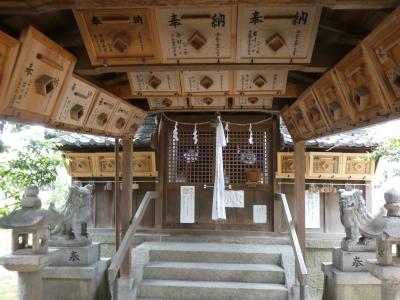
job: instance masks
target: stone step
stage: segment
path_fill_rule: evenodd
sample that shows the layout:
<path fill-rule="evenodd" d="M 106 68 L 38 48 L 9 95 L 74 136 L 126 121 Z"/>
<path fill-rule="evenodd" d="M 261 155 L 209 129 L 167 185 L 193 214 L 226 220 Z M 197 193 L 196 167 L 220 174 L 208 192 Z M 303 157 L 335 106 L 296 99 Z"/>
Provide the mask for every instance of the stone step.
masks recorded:
<path fill-rule="evenodd" d="M 277 265 L 265 264 L 237 264 L 215 263 L 200 263 L 171 261 L 163 261 L 159 262 L 151 262 L 146 265 L 144 269 L 144 279 L 161 279 L 180 280 L 203 281 L 215 281 L 238 282 L 269 283 L 285 284 L 285 274 L 283 268 Z"/>
<path fill-rule="evenodd" d="M 211 243 L 146 243 L 148 248 L 150 249 L 150 261 L 169 261 L 192 262 L 225 263 L 252 264 L 272 264 L 281 265 L 281 250 L 286 247 L 291 247 L 284 245 L 255 245 Z"/>
<path fill-rule="evenodd" d="M 145 279 L 140 284 L 138 292 L 138 298 L 151 299 L 176 299 L 204 300 L 208 299 L 213 300 L 217 299 L 222 300 L 259 300 L 288 300 L 288 290 L 284 285 L 278 284 L 231 282 L 201 281 L 160 280 L 155 280 Z"/>

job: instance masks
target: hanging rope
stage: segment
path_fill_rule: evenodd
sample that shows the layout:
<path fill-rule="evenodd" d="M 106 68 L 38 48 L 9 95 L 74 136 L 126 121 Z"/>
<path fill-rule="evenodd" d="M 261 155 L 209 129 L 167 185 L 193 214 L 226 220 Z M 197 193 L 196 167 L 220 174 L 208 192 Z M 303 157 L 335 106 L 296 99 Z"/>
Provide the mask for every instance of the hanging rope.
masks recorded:
<path fill-rule="evenodd" d="M 181 125 L 186 125 L 190 126 L 199 125 L 205 125 L 210 123 L 210 121 L 192 123 L 188 122 L 183 122 L 174 120 L 165 115 L 165 113 L 162 113 L 162 118 L 172 123 L 177 123 Z M 272 117 L 269 118 L 264 120 L 248 123 L 236 123 L 229 121 L 229 122 L 230 125 L 247 127 L 251 125 L 255 126 L 256 125 L 262 124 L 271 120 L 272 120 Z M 221 120 L 222 122 L 227 123 L 228 123 L 228 121 Z"/>
<path fill-rule="evenodd" d="M 175 141 L 179 141 L 178 132 L 178 122 L 175 122 L 175 125 L 173 133 L 173 140 Z"/>
<path fill-rule="evenodd" d="M 195 124 L 193 134 L 193 140 L 195 145 L 199 144 L 198 143 L 198 137 L 197 132 L 198 134 L 197 129 L 197 124 Z"/>
<path fill-rule="evenodd" d="M 253 135 L 252 128 L 252 124 L 250 124 L 249 127 L 249 144 L 253 144 Z"/>
<path fill-rule="evenodd" d="M 225 128 L 226 134 L 226 142 L 228 145 L 229 141 L 229 122 L 226 122 Z"/>

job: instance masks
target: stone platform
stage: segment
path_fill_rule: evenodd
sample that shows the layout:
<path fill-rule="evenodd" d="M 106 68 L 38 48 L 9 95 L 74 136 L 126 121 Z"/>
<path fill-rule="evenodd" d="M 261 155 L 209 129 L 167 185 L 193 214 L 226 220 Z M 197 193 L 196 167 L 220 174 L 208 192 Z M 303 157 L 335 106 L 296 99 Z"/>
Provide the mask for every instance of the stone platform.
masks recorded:
<path fill-rule="evenodd" d="M 92 245 L 80 247 L 64 247 L 50 248 L 53 249 L 58 249 L 59 254 L 56 258 L 51 261 L 51 266 L 89 266 L 91 265 L 100 259 L 100 247 L 98 243 L 93 243 Z"/>
<path fill-rule="evenodd" d="M 376 278 L 367 272 L 361 272 L 357 271 L 353 272 L 344 272 L 336 268 L 330 263 L 322 263 L 321 268 L 325 276 L 325 286 L 323 299 L 328 300 L 366 300 L 368 299 L 381 300 L 381 281 Z"/>
<path fill-rule="evenodd" d="M 366 263 L 367 259 L 374 259 L 376 256 L 375 252 L 344 251 L 339 247 L 335 247 L 332 251 L 332 257 L 333 265 L 339 270 L 345 272 L 367 272 Z"/>

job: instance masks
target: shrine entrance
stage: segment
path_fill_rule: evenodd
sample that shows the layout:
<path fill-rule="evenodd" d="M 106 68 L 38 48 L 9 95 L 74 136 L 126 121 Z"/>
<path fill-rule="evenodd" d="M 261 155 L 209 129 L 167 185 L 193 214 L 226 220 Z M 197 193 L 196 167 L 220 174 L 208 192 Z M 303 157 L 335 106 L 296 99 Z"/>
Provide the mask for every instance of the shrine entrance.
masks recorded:
<path fill-rule="evenodd" d="M 213 115 L 208 115 L 200 118 L 205 121 L 196 126 L 197 144 L 194 143 L 194 137 L 195 123 L 185 119 L 178 115 L 169 117 L 164 115 L 163 119 L 162 134 L 166 139 L 162 144 L 160 151 L 165 159 L 159 162 L 164 164 L 164 228 L 179 229 L 266 231 L 273 231 L 273 147 L 272 142 L 274 138 L 273 123 L 272 118 L 265 118 L 251 126 L 246 116 L 238 116 L 222 115 L 221 117 L 225 130 L 227 145 L 223 150 L 224 175 L 226 192 L 226 207 L 227 220 L 223 222 L 216 222 L 211 219 L 215 170 L 215 146 L 216 140 L 215 129 L 212 125 Z M 251 134 L 252 144 L 248 141 Z"/>

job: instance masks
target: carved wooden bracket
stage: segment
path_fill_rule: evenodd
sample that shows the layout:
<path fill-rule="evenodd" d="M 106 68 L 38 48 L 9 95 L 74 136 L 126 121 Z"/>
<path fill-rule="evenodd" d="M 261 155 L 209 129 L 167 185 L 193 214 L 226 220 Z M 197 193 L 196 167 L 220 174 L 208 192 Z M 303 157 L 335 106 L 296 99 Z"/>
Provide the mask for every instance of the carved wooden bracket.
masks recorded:
<path fill-rule="evenodd" d="M 122 33 L 116 36 L 112 44 L 113 48 L 122 53 L 130 46 L 130 42 L 129 38 L 126 34 L 122 34 Z"/>
<path fill-rule="evenodd" d="M 260 88 L 264 86 L 267 82 L 267 81 L 263 76 L 259 75 L 253 80 L 253 82 L 256 86 Z"/>
<path fill-rule="evenodd" d="M 203 86 L 205 89 L 209 89 L 213 84 L 213 80 L 210 77 L 206 76 L 205 76 L 201 79 L 200 83 L 202 87 Z"/>
<path fill-rule="evenodd" d="M 77 121 L 83 116 L 84 112 L 83 106 L 79 104 L 76 104 L 71 108 L 70 113 L 70 119 Z"/>
<path fill-rule="evenodd" d="M 275 52 L 276 52 L 280 49 L 286 44 L 285 40 L 281 37 L 279 33 L 274 33 L 270 38 L 266 40 L 266 45 Z"/>
<path fill-rule="evenodd" d="M 46 96 L 53 91 L 55 87 L 55 83 L 54 78 L 44 74 L 36 80 L 35 84 L 37 92 L 42 95 L 45 96 Z"/>
<path fill-rule="evenodd" d="M 148 83 L 150 87 L 151 86 L 153 89 L 157 89 L 157 88 L 161 83 L 161 81 L 158 77 L 154 76 L 153 76 L 149 79 Z"/>
<path fill-rule="evenodd" d="M 197 50 L 198 50 L 204 46 L 206 44 L 207 40 L 202 34 L 197 31 L 189 38 L 189 40 L 188 41 L 191 46 Z"/>
<path fill-rule="evenodd" d="M 105 113 L 103 112 L 99 114 L 96 119 L 96 123 L 100 126 L 101 126 L 101 127 L 105 125 L 108 119 L 108 115 Z"/>

